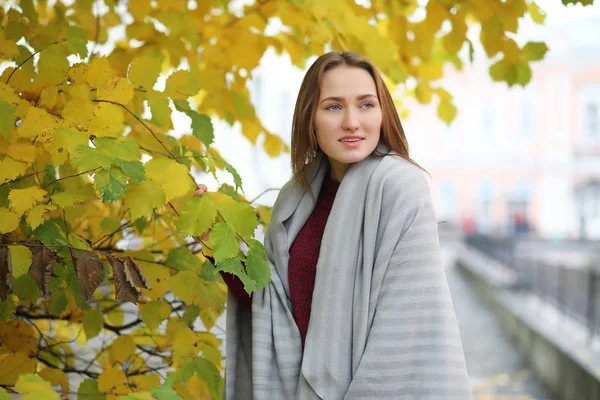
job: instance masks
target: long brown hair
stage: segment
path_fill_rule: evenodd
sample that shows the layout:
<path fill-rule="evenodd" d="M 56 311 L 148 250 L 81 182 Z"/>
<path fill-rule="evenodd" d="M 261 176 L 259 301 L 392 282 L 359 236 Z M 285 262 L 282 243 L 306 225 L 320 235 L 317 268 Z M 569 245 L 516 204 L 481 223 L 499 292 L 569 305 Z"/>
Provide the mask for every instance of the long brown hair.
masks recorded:
<path fill-rule="evenodd" d="M 311 188 L 305 174 L 319 152 L 314 125 L 314 120 L 317 108 L 324 72 L 340 66 L 346 66 L 364 69 L 371 75 L 375 83 L 377 94 L 382 110 L 381 140 L 385 143 L 390 150 L 411 163 L 422 169 L 419 165 L 410 158 L 408 143 L 401 122 L 389 91 L 375 66 L 365 58 L 352 52 L 329 52 L 319 57 L 309 69 L 304 78 L 298 95 L 293 118 L 291 144 L 291 164 L 294 180 L 305 187 Z M 374 154 L 379 157 L 387 154 Z"/>

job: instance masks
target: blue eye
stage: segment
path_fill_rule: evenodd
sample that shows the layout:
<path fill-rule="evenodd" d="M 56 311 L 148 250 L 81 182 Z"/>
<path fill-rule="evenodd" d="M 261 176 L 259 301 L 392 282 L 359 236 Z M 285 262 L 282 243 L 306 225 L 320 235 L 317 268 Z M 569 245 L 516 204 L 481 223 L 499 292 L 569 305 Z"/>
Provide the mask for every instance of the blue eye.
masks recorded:
<path fill-rule="evenodd" d="M 375 106 L 371 103 L 364 103 L 362 106 L 362 107 L 367 108 L 372 108 Z"/>
<path fill-rule="evenodd" d="M 326 108 L 327 110 L 336 111 L 342 108 L 338 105 L 334 104 L 332 105 L 331 105 Z M 338 109 L 333 109 L 334 107 Z"/>

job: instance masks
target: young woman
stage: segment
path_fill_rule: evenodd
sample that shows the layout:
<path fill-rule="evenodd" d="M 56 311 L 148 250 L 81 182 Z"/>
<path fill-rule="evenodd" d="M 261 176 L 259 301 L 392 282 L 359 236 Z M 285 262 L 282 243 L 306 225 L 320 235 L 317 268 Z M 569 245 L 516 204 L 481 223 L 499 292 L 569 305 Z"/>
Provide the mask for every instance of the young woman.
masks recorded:
<path fill-rule="evenodd" d="M 318 58 L 306 74 L 297 99 L 292 128 L 292 178 L 282 189 L 274 206 L 271 222 L 266 232 L 265 243 L 272 279 L 268 286 L 248 297 L 237 280 L 226 276 L 230 291 L 228 302 L 226 352 L 226 399 L 307 399 L 471 399 L 471 392 L 455 315 L 441 261 L 436 220 L 424 171 L 410 159 L 407 141 L 390 94 L 374 65 L 356 54 L 331 52 Z M 196 195 L 204 194 L 206 187 L 201 185 Z"/>

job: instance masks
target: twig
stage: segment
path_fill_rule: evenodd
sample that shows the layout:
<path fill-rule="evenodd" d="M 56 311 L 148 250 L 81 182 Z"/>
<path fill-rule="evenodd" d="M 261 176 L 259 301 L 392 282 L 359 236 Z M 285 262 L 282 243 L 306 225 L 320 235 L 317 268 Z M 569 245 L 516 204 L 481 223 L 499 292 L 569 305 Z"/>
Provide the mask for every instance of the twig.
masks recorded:
<path fill-rule="evenodd" d="M 9 75 L 6 81 L 6 84 L 8 84 L 14 73 L 24 64 L 42 51 L 53 45 L 61 43 L 65 41 L 67 39 L 63 39 L 52 43 L 37 51 L 32 54 L 19 64 Z"/>

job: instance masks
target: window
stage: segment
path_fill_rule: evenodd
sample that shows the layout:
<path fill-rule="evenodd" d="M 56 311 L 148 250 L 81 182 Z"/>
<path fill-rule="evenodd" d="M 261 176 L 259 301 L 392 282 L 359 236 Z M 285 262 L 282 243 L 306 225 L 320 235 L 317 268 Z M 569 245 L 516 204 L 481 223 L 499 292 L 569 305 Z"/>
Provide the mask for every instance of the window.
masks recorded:
<path fill-rule="evenodd" d="M 456 216 L 456 192 L 454 183 L 450 180 L 444 180 L 441 185 L 441 217 L 451 219 Z"/>
<path fill-rule="evenodd" d="M 587 103 L 584 111 L 585 119 L 585 123 L 584 130 L 587 136 L 593 138 L 600 136 L 599 129 L 599 121 L 598 104 L 590 102 L 591 103 Z"/>

